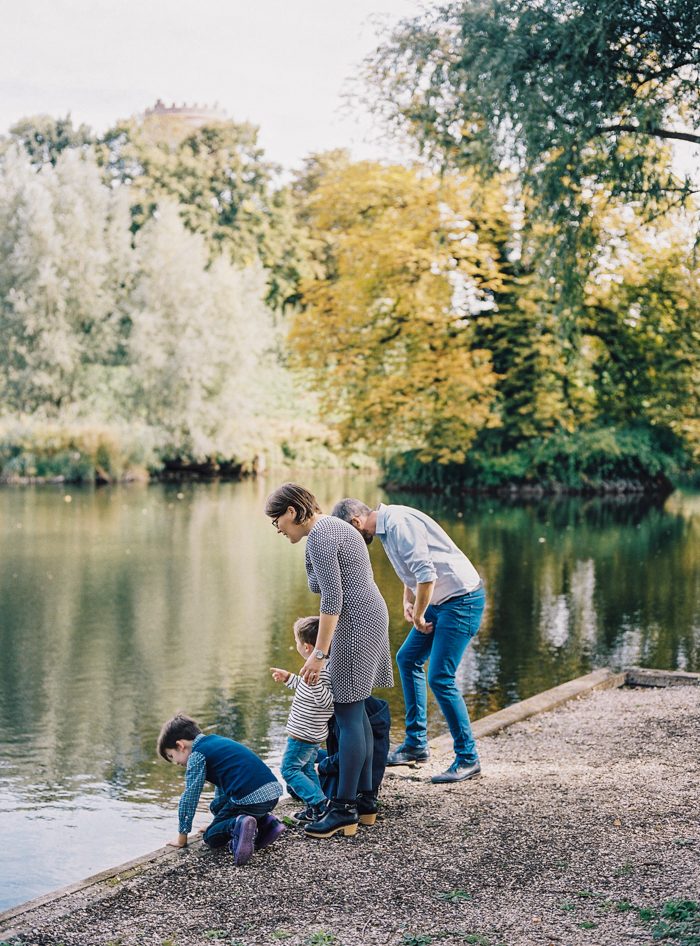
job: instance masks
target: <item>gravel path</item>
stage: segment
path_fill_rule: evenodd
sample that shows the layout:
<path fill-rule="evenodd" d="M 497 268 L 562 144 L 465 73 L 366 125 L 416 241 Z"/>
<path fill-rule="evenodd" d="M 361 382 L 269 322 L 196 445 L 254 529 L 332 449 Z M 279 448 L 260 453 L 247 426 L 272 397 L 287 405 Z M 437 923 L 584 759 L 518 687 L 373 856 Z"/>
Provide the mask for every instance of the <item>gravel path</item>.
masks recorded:
<path fill-rule="evenodd" d="M 417 945 L 466 943 L 515 946 L 522 944 L 651 944 L 654 922 L 639 918 L 639 909 L 657 910 L 670 898 L 700 900 L 700 755 L 700 686 L 667 689 L 608 690 L 577 701 L 480 741 L 483 778 L 451 787 L 427 785 L 427 777 L 444 766 L 444 758 L 424 767 L 391 769 L 382 789 L 383 812 L 374 827 L 359 828 L 356 838 L 311 842 L 294 828 L 280 842 L 239 870 L 226 855 L 184 851 L 179 859 L 122 883 L 112 897 L 57 919 L 22 941 L 34 944 L 139 944 L 143 946 L 223 944 L 389 944 Z"/>

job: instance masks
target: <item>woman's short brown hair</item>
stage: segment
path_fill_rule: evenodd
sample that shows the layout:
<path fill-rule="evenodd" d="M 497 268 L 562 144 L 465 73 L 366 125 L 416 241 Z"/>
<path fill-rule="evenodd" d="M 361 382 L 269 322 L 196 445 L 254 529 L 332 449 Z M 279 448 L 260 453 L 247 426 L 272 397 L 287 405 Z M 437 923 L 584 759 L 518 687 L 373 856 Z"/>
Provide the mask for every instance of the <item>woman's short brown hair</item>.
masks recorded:
<path fill-rule="evenodd" d="M 285 513 L 290 506 L 295 510 L 297 523 L 302 523 L 308 520 L 315 514 L 321 513 L 322 511 L 314 495 L 302 486 L 293 482 L 288 482 L 281 485 L 268 496 L 265 506 L 265 514 L 274 520 Z"/>

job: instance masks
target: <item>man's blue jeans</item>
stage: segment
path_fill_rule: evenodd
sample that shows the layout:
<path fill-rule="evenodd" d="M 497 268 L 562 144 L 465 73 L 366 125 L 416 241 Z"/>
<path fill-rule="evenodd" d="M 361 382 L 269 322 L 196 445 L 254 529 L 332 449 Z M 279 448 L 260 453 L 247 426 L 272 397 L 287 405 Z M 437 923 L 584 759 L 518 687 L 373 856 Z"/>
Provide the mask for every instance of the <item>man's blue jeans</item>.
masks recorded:
<path fill-rule="evenodd" d="M 306 743 L 289 735 L 281 766 L 281 773 L 287 784 L 306 805 L 315 805 L 325 800 L 325 796 L 321 788 L 319 778 L 314 765 L 316 761 L 320 744 Z"/>
<path fill-rule="evenodd" d="M 467 764 L 476 761 L 478 757 L 465 702 L 455 683 L 455 675 L 468 644 L 479 628 L 485 604 L 485 590 L 481 586 L 476 591 L 436 606 L 430 605 L 425 612 L 425 621 L 434 624 L 434 631 L 427 636 L 413 628 L 397 654 L 397 662 L 400 672 L 406 708 L 406 745 L 418 748 L 427 747 L 427 692 L 424 668 L 426 661 L 430 660 L 427 682 L 433 692 L 444 715 L 453 738 L 457 763 Z"/>

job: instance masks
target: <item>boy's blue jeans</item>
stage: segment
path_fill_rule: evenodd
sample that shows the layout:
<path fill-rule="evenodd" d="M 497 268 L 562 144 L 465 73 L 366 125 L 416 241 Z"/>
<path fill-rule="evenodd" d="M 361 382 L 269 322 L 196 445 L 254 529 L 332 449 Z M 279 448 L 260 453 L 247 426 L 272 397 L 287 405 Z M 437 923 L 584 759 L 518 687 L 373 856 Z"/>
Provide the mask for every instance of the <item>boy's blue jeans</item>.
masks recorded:
<path fill-rule="evenodd" d="M 214 815 L 214 820 L 203 834 L 203 840 L 211 848 L 223 847 L 231 838 L 231 832 L 237 818 L 241 815 L 250 815 L 259 821 L 276 807 L 278 799 L 239 806 L 227 799 L 220 804 L 213 802 L 210 807 Z"/>
<path fill-rule="evenodd" d="M 425 621 L 434 624 L 434 631 L 427 636 L 413 628 L 397 654 L 397 662 L 401 677 L 406 709 L 406 745 L 418 748 L 427 747 L 427 692 L 424 665 L 430 659 L 427 682 L 435 696 L 447 722 L 454 741 L 456 761 L 461 764 L 476 762 L 478 756 L 464 699 L 455 682 L 455 675 L 468 644 L 479 628 L 485 604 L 485 590 L 481 587 L 471 593 L 436 606 L 430 605 L 425 612 Z"/>
<path fill-rule="evenodd" d="M 294 792 L 307 805 L 315 805 L 325 800 L 325 795 L 321 788 L 319 779 L 314 765 L 321 744 L 306 743 L 289 735 L 281 766 L 281 774 L 288 785 Z"/>

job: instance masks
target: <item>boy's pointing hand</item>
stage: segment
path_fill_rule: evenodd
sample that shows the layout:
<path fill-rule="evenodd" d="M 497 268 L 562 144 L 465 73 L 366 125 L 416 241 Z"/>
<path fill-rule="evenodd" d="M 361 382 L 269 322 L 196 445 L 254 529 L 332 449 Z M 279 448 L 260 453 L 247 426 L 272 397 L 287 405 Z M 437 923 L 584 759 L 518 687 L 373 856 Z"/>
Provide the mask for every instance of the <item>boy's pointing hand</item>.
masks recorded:
<path fill-rule="evenodd" d="M 273 676 L 273 679 L 277 682 L 286 682 L 290 676 L 290 672 L 282 669 L 276 668 L 270 668 Z"/>

